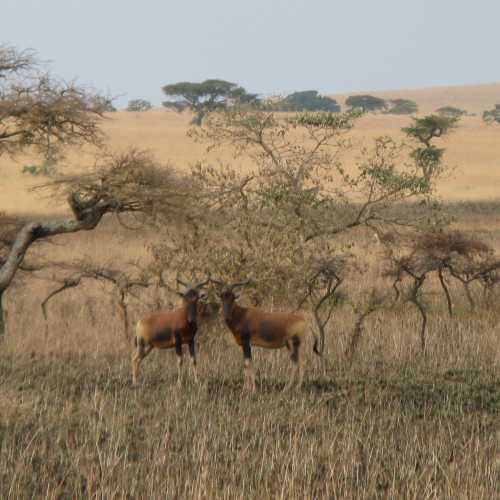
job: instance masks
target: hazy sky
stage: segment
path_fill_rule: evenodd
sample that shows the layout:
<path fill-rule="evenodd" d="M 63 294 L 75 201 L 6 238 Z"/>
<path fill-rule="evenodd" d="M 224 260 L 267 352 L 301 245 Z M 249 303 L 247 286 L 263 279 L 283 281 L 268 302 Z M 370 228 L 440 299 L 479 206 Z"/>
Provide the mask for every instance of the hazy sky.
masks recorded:
<path fill-rule="evenodd" d="M 67 79 L 77 77 L 79 81 L 120 96 L 118 104 L 122 106 L 131 98 L 143 97 L 158 105 L 162 101 L 161 85 L 180 81 L 198 81 L 208 78 L 220 78 L 240 83 L 249 91 L 268 94 L 310 89 L 331 93 L 338 92 L 500 81 L 500 0 L 181 0 L 0 0 L 0 41 L 21 48 L 35 48 L 42 59 L 49 60 L 55 73 Z"/>

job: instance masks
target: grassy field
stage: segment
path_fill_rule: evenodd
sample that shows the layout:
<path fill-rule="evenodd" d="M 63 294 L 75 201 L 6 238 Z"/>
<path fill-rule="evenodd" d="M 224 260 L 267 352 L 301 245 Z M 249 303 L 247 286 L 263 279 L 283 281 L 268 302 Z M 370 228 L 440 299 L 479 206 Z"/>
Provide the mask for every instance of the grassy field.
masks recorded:
<path fill-rule="evenodd" d="M 466 116 L 461 120 L 459 128 L 440 144 L 447 149 L 447 162 L 453 170 L 452 175 L 438 186 L 438 194 L 447 200 L 480 200 L 497 198 L 500 186 L 500 144 L 498 127 L 485 125 L 481 118 L 482 112 L 500 101 L 500 84 L 393 91 L 374 93 L 385 98 L 400 97 L 415 99 L 422 113 L 429 113 L 441 106 L 448 105 L 457 106 L 476 116 Z M 112 150 L 122 150 L 133 144 L 137 147 L 150 149 L 159 160 L 173 164 L 178 169 L 188 169 L 191 164 L 207 156 L 203 146 L 195 143 L 185 135 L 191 116 L 160 109 L 155 109 L 145 113 L 135 113 L 121 112 L 109 114 L 102 127 L 107 135 Z M 2 174 L 2 182 L 0 186 L 0 209 L 15 213 L 31 213 L 48 214 L 62 210 L 47 200 L 39 200 L 26 190 L 37 181 L 20 172 L 23 166 L 39 162 L 35 157 L 18 157 L 15 162 L 6 157 L 0 158 L 0 170 Z M 372 137 L 385 135 L 402 138 L 401 127 L 407 126 L 411 120 L 408 116 L 398 116 L 370 114 L 359 120 L 350 136 L 354 145 L 353 152 L 344 158 L 346 168 L 354 167 L 360 145 L 370 145 Z M 84 168 L 93 162 L 92 152 L 78 150 L 70 153 L 64 163 L 66 171 Z M 249 166 L 245 162 L 222 152 L 207 157 L 239 164 L 243 170 Z M 342 104 L 345 96 L 336 96 Z"/>
<path fill-rule="evenodd" d="M 109 325 L 109 317 L 94 311 L 94 326 L 87 328 L 77 315 L 77 303 L 68 298 L 57 306 L 61 314 L 48 338 L 40 339 L 42 332 L 25 330 L 8 336 L 0 360 L 0 488 L 3 498 L 50 497 L 141 498 L 497 498 L 500 494 L 500 399 L 498 310 L 484 311 L 473 316 L 463 309 L 453 321 L 445 316 L 442 304 L 435 304 L 430 322 L 429 356 L 423 358 L 418 354 L 417 317 L 410 310 L 381 315 L 367 325 L 367 335 L 353 364 L 342 357 L 351 321 L 347 313 L 340 312 L 330 333 L 325 362 L 313 357 L 307 346 L 305 386 L 298 392 L 282 392 L 291 368 L 286 352 L 255 351 L 258 389 L 254 395 L 241 392 L 241 353 L 221 326 L 200 335 L 199 385 L 186 378 L 182 387 L 177 387 L 174 353 L 156 351 L 144 362 L 139 388 L 131 388 L 129 351 L 115 325 Z"/>
<path fill-rule="evenodd" d="M 153 352 L 143 363 L 139 388 L 130 386 L 130 331 L 124 336 L 115 291 L 108 285 L 90 281 L 55 298 L 49 309 L 49 328 L 46 334 L 39 302 L 55 285 L 49 281 L 19 275 L 6 297 L 7 333 L 0 352 L 0 498 L 416 498 L 485 499 L 500 498 L 500 308 L 484 306 L 471 313 L 461 290 L 452 290 L 457 297 L 456 316 L 449 319 L 443 298 L 429 290 L 428 356 L 420 355 L 418 329 L 420 319 L 410 304 L 371 316 L 353 362 L 343 357 L 355 319 L 350 308 L 339 308 L 328 334 L 327 352 L 323 361 L 314 356 L 307 344 L 305 386 L 297 392 L 282 392 L 291 368 L 287 352 L 255 351 L 258 389 L 255 394 L 242 393 L 242 354 L 221 322 L 201 330 L 199 338 L 199 385 L 187 377 L 178 388 L 174 352 Z M 459 129 L 445 141 L 448 163 L 456 169 L 438 188 L 448 212 L 456 218 L 455 227 L 473 233 L 500 251 L 500 127 L 486 127 L 478 115 L 464 118 Z M 152 149 L 158 158 L 183 170 L 205 153 L 184 135 L 190 117 L 156 109 L 144 114 L 116 113 L 103 124 L 113 148 L 122 149 L 131 144 Z M 148 261 L 147 245 L 158 237 L 149 229 L 130 233 L 110 217 L 93 232 L 59 237 L 33 251 L 32 256 L 58 261 L 86 258 L 124 268 L 130 260 Z M 0 209 L 12 214 L 61 215 L 67 210 L 26 190 L 37 181 L 19 172 L 22 167 L 34 158 L 19 158 L 16 164 L 1 158 Z M 478 114 L 500 100 L 499 85 L 393 92 L 383 96 L 415 98 L 425 113 L 448 103 Z M 409 118 L 374 115 L 361 119 L 352 136 L 359 145 L 380 134 L 398 135 Z M 172 298 L 153 289 L 128 302 L 131 324 L 148 312 L 157 299 L 167 305 Z M 67 169 L 80 169 L 91 157 L 90 151 L 71 153 Z M 368 260 L 375 260 L 373 244 L 361 238 L 355 244 Z M 365 279 L 354 285 L 353 294 L 363 292 Z M 355 155 L 345 158 L 348 165 L 355 161 Z"/>

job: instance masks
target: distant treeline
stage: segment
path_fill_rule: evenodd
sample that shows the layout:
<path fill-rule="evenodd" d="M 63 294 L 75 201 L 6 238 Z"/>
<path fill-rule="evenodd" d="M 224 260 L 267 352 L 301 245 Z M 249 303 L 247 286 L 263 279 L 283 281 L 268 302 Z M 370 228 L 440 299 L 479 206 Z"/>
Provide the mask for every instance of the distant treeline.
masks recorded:
<path fill-rule="evenodd" d="M 179 82 L 163 86 L 162 90 L 168 99 L 162 103 L 164 107 L 178 111 L 190 110 L 196 114 L 192 124 L 201 125 L 205 116 L 211 112 L 226 109 L 246 107 L 250 109 L 258 109 L 281 112 L 300 112 L 309 111 L 342 112 L 342 107 L 334 98 L 321 94 L 316 90 L 307 90 L 294 92 L 284 96 L 265 97 L 247 92 L 245 88 L 235 83 L 216 79 L 211 79 L 201 82 Z M 418 112 L 418 105 L 414 100 L 401 98 L 387 99 L 371 95 L 350 95 L 345 101 L 345 111 L 358 110 L 363 112 L 381 113 L 399 115 L 411 115 Z M 444 106 L 434 110 L 437 115 L 452 118 L 459 118 L 469 113 L 467 111 L 454 106 Z M 152 108 L 151 102 L 142 99 L 131 99 L 128 104 L 126 111 L 142 112 Z M 483 118 L 487 123 L 500 122 L 500 104 L 496 104 L 494 108 L 483 113 Z M 110 102 L 106 111 L 117 111 Z"/>

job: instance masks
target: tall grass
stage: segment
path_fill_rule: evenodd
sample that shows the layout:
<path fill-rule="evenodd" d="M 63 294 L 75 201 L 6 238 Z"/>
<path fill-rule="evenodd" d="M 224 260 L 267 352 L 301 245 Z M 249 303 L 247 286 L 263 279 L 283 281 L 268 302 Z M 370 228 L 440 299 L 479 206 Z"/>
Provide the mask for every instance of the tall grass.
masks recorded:
<path fill-rule="evenodd" d="M 369 318 L 355 358 L 348 362 L 344 355 L 355 319 L 348 306 L 338 309 L 328 332 L 325 360 L 316 359 L 307 344 L 305 386 L 297 392 L 282 391 L 292 370 L 288 353 L 254 349 L 258 386 L 256 394 L 242 393 L 242 354 L 221 322 L 199 334 L 199 386 L 188 378 L 177 388 L 174 352 L 154 352 L 142 364 L 139 389 L 131 388 L 130 334 L 125 338 L 113 287 L 87 281 L 80 288 L 63 293 L 51 302 L 47 336 L 39 302 L 55 285 L 20 274 L 6 296 L 8 334 L 0 347 L 0 498 L 451 498 L 500 498 L 500 311 L 495 302 L 472 313 L 459 289 L 453 291 L 457 299 L 454 317 L 449 319 L 443 298 L 431 288 L 426 296 L 429 313 L 427 356 L 420 355 L 418 332 L 420 319 L 410 304 L 376 314 Z M 108 221 L 92 233 L 65 236 L 31 251 L 29 256 L 52 261 L 86 258 L 120 267 L 130 260 L 146 260 L 144 243 L 154 237 L 148 231 L 129 233 Z M 458 218 L 457 228 L 468 230 L 500 249 L 499 203 L 449 205 L 447 210 Z M 129 302 L 131 323 L 150 310 L 153 297 L 146 294 Z M 376 268 L 373 242 L 355 240 L 355 250 Z M 361 294 L 376 277 L 369 274 L 351 285 L 350 294 Z"/>
<path fill-rule="evenodd" d="M 449 319 L 441 296 L 429 294 L 428 355 L 420 355 L 418 333 L 419 315 L 408 305 L 370 317 L 354 360 L 348 362 L 344 356 L 354 319 L 348 308 L 339 308 L 328 332 L 327 351 L 323 361 L 313 356 L 310 343 L 306 345 L 304 387 L 294 392 L 282 391 L 292 369 L 287 351 L 254 350 L 258 387 L 256 394 L 242 392 L 242 354 L 221 322 L 199 335 L 199 359 L 200 385 L 185 377 L 183 386 L 177 388 L 174 352 L 153 352 L 142 364 L 139 388 L 131 387 L 130 344 L 124 338 L 113 289 L 90 282 L 55 299 L 49 311 L 50 328 L 46 337 L 38 303 L 51 285 L 29 278 L 8 292 L 8 333 L 0 352 L 0 498 L 306 498 L 495 498 L 500 496 L 500 313 L 497 307 L 470 313 L 463 298 L 458 301 L 455 318 Z M 145 302 L 130 303 L 132 321 L 148 310 Z M 365 283 L 357 283 L 352 292 L 362 291 Z"/>

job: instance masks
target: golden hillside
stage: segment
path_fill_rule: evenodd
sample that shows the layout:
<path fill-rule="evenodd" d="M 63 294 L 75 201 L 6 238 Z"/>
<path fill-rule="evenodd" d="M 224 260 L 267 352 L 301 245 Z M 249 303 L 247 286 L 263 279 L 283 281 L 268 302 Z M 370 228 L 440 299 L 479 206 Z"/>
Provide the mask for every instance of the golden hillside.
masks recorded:
<path fill-rule="evenodd" d="M 425 88 L 389 90 L 383 91 L 364 91 L 333 95 L 342 105 L 349 95 L 369 94 L 386 99 L 391 99 L 402 98 L 414 100 L 418 105 L 421 112 L 426 113 L 430 113 L 443 106 L 454 106 L 463 109 L 469 113 L 473 113 L 482 114 L 483 110 L 491 109 L 495 103 L 500 103 L 500 82 L 487 84 L 452 86 L 441 86 Z"/>
<path fill-rule="evenodd" d="M 478 114 L 463 118 L 458 129 L 442 142 L 447 149 L 446 161 L 453 169 L 451 176 L 439 186 L 439 195 L 448 200 L 494 199 L 500 196 L 500 126 L 486 126 L 481 119 L 482 110 L 492 107 L 494 103 L 500 102 L 500 83 L 483 85 L 377 92 L 372 93 L 385 98 L 403 97 L 416 100 L 422 112 L 431 112 L 442 105 L 453 105 Z M 186 169 L 194 162 L 206 156 L 203 146 L 196 144 L 186 136 L 190 118 L 189 114 L 180 114 L 160 108 L 144 113 L 121 112 L 110 114 L 102 126 L 108 136 L 112 149 L 122 149 L 131 145 L 150 149 L 160 160 L 171 163 L 180 169 Z M 13 213 L 37 212 L 41 214 L 57 211 L 58 207 L 45 200 L 36 199 L 33 193 L 28 192 L 28 188 L 40 180 L 21 173 L 22 165 L 37 163 L 37 158 L 21 157 L 15 161 L 3 156 L 0 160 L 0 172 L 2 179 L 0 186 L 0 209 Z M 370 114 L 360 119 L 351 135 L 356 145 L 369 145 L 371 138 L 381 135 L 402 136 L 400 129 L 410 123 L 410 117 Z M 73 151 L 66 160 L 67 168 L 83 168 L 93 162 L 92 156 L 81 151 Z M 237 161 L 244 170 L 247 166 L 243 160 L 234 160 L 230 154 L 215 155 L 226 161 Z M 355 152 L 344 159 L 348 168 L 354 166 L 357 156 Z M 342 103 L 345 96 L 336 96 Z"/>

